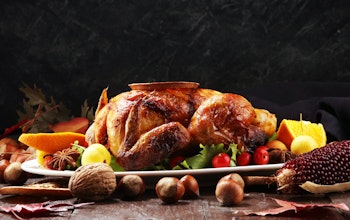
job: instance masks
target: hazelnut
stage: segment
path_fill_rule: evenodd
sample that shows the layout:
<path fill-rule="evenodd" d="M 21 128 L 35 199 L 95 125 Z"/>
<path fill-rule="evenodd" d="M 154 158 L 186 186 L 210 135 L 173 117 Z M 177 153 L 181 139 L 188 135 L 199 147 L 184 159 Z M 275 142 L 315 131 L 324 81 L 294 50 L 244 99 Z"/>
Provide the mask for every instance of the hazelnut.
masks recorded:
<path fill-rule="evenodd" d="M 217 199 L 222 205 L 226 206 L 230 206 L 238 204 L 243 200 L 244 194 L 243 188 L 235 181 L 231 179 L 223 179 L 218 182 L 216 187 L 215 194 L 215 195 Z"/>
<path fill-rule="evenodd" d="M 122 177 L 118 184 L 118 191 L 120 191 L 122 195 L 123 199 L 134 199 L 139 196 L 143 194 L 145 191 L 145 185 L 142 178 L 140 176 L 136 175 L 126 175 Z"/>
<path fill-rule="evenodd" d="M 22 170 L 21 165 L 23 165 L 19 162 L 13 162 L 9 164 L 4 171 L 4 172 L 3 176 L 5 181 L 6 182 L 12 185 L 21 185 L 27 181 L 28 179 L 28 173 Z"/>
<path fill-rule="evenodd" d="M 245 183 L 243 179 L 240 174 L 236 173 L 233 173 L 229 174 L 221 178 L 219 181 L 222 180 L 227 179 L 231 179 L 236 182 L 244 189 L 245 185 Z"/>
<path fill-rule="evenodd" d="M 5 169 L 10 165 L 10 162 L 6 159 L 2 159 L 0 162 L 0 183 L 5 183 L 4 174 Z"/>
<path fill-rule="evenodd" d="M 185 192 L 183 198 L 189 199 L 194 198 L 198 198 L 199 196 L 199 186 L 197 180 L 191 175 L 185 175 L 179 180 L 181 181 L 185 188 Z"/>
<path fill-rule="evenodd" d="M 117 184 L 116 177 L 111 167 L 104 163 L 98 162 L 100 163 L 94 163 L 81 166 L 74 172 L 69 181 L 68 186 L 73 196 L 80 199 L 88 201 L 98 201 L 103 200 L 109 197 L 113 193 L 116 188 Z"/>
<path fill-rule="evenodd" d="M 178 178 L 174 177 L 163 177 L 157 182 L 156 187 L 156 192 L 158 197 L 165 203 L 175 203 L 183 197 L 185 190 L 185 188 L 182 182 L 180 182 Z"/>

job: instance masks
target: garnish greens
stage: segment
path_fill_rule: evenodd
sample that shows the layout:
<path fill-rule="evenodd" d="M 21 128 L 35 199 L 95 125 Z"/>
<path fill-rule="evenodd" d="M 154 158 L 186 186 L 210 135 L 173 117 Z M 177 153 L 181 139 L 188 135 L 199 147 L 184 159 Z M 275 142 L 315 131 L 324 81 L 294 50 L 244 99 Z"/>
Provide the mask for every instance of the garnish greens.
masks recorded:
<path fill-rule="evenodd" d="M 195 169 L 208 168 L 212 167 L 211 162 L 212 159 L 216 154 L 221 153 L 226 153 L 230 155 L 231 157 L 231 161 L 230 165 L 231 167 L 236 166 L 236 158 L 237 154 L 239 151 L 237 147 L 237 144 L 231 144 L 227 147 L 223 145 L 225 144 L 211 145 L 205 145 L 199 144 L 201 149 L 198 154 L 195 155 L 187 158 L 177 166 L 176 166 L 172 169 Z"/>

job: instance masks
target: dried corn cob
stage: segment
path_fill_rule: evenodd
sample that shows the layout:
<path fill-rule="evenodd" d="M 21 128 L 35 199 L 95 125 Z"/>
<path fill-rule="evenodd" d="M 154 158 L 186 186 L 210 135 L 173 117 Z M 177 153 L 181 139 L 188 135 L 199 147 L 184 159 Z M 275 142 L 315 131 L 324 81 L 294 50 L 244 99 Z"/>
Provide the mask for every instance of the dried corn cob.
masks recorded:
<path fill-rule="evenodd" d="M 295 193 L 303 190 L 298 186 L 308 181 L 323 185 L 332 185 L 338 183 L 350 182 L 350 140 L 345 141 L 339 141 L 330 143 L 325 146 L 301 155 L 296 158 L 286 162 L 281 169 L 276 172 L 278 190 L 284 193 Z"/>

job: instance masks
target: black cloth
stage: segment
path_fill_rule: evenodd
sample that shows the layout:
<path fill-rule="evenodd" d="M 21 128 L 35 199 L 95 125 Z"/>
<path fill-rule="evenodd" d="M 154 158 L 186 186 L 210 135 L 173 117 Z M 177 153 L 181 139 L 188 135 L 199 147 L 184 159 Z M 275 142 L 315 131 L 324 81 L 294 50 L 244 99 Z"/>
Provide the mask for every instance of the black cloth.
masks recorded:
<path fill-rule="evenodd" d="M 252 103 L 254 107 L 260 108 L 264 108 L 275 114 L 279 124 L 282 119 L 290 119 L 299 120 L 301 116 L 302 119 L 311 121 L 316 123 L 322 123 L 326 131 L 328 142 L 338 140 L 350 139 L 350 83 L 302 83 L 289 83 L 267 84 L 257 87 L 241 91 L 241 94 L 245 96 Z"/>

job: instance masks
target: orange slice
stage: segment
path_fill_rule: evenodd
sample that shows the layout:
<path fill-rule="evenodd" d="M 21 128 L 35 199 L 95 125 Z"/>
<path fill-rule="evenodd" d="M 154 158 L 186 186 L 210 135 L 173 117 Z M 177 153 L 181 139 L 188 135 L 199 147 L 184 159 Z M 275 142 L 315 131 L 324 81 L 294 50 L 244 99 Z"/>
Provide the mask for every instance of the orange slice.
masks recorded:
<path fill-rule="evenodd" d="M 310 136 L 315 139 L 319 147 L 326 145 L 326 143 L 327 139 L 325 130 L 322 124 L 320 123 L 313 123 L 309 121 L 301 120 L 295 120 L 283 119 L 281 122 L 277 132 L 277 139 L 281 141 L 286 144 L 287 148 L 290 149 L 290 146 L 292 142 L 297 136 L 304 135 Z"/>
<path fill-rule="evenodd" d="M 58 151 L 62 150 L 66 148 L 70 148 L 72 143 L 76 142 L 74 141 L 79 141 L 80 146 L 85 144 L 85 135 L 80 133 L 72 132 L 58 132 L 56 133 L 24 133 L 19 136 L 18 141 L 19 141 L 28 146 L 36 149 L 42 151 L 49 153 L 54 153 Z"/>

